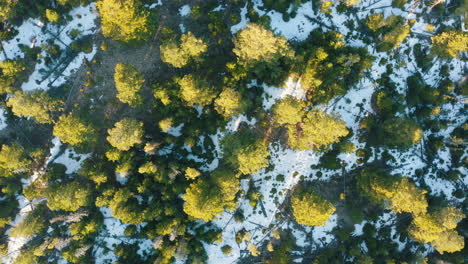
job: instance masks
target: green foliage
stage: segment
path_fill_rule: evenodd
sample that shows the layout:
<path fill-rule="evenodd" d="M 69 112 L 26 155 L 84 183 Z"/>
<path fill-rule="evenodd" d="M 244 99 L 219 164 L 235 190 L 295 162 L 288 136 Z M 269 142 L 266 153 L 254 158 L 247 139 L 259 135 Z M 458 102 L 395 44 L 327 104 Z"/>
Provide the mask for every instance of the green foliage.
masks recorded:
<path fill-rule="evenodd" d="M 465 217 L 461 211 L 452 207 L 446 207 L 434 213 L 422 214 L 415 216 L 408 230 L 411 237 L 418 242 L 429 243 L 441 254 L 445 252 L 451 253 L 459 251 L 464 248 L 464 240 L 462 236 L 458 234 L 456 230 L 454 230 L 459 222 Z"/>
<path fill-rule="evenodd" d="M 269 82 L 284 79 L 289 63 L 290 65 L 294 56 L 294 51 L 292 50 L 284 37 L 275 36 L 271 31 L 258 24 L 248 24 L 246 28 L 238 32 L 233 41 L 235 46 L 233 50 L 234 53 L 237 57 L 237 62 L 240 66 L 252 71 L 259 76 L 264 76 L 266 81 Z"/>
<path fill-rule="evenodd" d="M 101 25 L 104 36 L 109 37 L 115 40 L 126 42 L 135 41 L 144 41 L 148 39 L 154 31 L 155 29 L 150 17 L 150 12 L 145 8 L 140 0 L 128 0 L 124 1 L 120 0 L 101 0 L 96 3 L 101 17 Z"/>
<path fill-rule="evenodd" d="M 381 140 L 381 144 L 393 147 L 408 148 L 415 144 L 419 143 L 422 137 L 422 131 L 418 124 L 412 120 L 408 119 L 398 118 L 392 118 L 384 121 L 383 124 L 379 128 L 378 132 L 378 136 Z"/>
<path fill-rule="evenodd" d="M 199 105 L 203 106 L 211 104 L 216 95 L 213 87 L 206 81 L 197 77 L 192 74 L 188 74 L 182 78 L 177 80 L 177 82 L 180 87 L 180 96 L 186 103 L 189 106 Z"/>
<path fill-rule="evenodd" d="M 432 39 L 432 46 L 431 51 L 434 55 L 439 56 L 445 59 L 458 58 L 460 57 L 460 53 L 468 52 L 468 35 L 466 32 L 456 31 L 451 31 L 447 32 L 443 32 L 430 38 Z"/>
<path fill-rule="evenodd" d="M 14 93 L 17 89 L 14 84 L 19 81 L 22 77 L 23 73 L 26 69 L 26 65 L 23 61 L 15 60 L 5 60 L 0 63 L 0 93 Z"/>
<path fill-rule="evenodd" d="M 222 115 L 227 119 L 231 118 L 231 117 L 242 113 L 246 109 L 247 105 L 247 101 L 242 99 L 241 93 L 231 88 L 227 88 L 223 90 L 215 101 L 215 109 L 218 113 Z"/>
<path fill-rule="evenodd" d="M 319 150 L 325 148 L 331 144 L 339 141 L 339 138 L 347 135 L 348 131 L 346 127 L 346 123 L 334 116 L 324 113 L 318 111 L 312 110 L 305 115 L 301 123 L 294 125 L 288 125 L 288 145 L 292 148 L 298 150 L 303 150 L 312 149 Z"/>
<path fill-rule="evenodd" d="M 224 245 L 221 249 L 224 255 L 226 255 L 226 256 L 231 254 L 232 250 L 232 247 L 228 245 Z"/>
<path fill-rule="evenodd" d="M 38 233 L 42 232 L 46 228 L 48 224 L 46 217 L 46 209 L 43 205 L 39 205 L 32 211 L 28 213 L 20 223 L 11 229 L 10 236 L 13 237 L 31 237 Z"/>
<path fill-rule="evenodd" d="M 293 71 L 298 77 L 301 87 L 307 91 L 307 99 L 313 103 L 326 103 L 335 96 L 344 94 L 349 88 L 356 84 L 363 75 L 363 71 L 371 67 L 373 58 L 369 54 L 366 49 L 347 47 L 345 44 L 343 35 L 334 31 L 324 32 L 320 30 L 313 30 L 305 41 L 300 44 L 298 50 L 298 55 L 294 64 Z"/>
<path fill-rule="evenodd" d="M 53 123 L 53 113 L 63 110 L 63 102 L 60 101 L 49 96 L 46 91 L 40 90 L 35 90 L 31 92 L 22 92 L 20 91 L 16 92 L 14 96 L 9 98 L 7 102 L 7 106 L 11 107 L 13 113 L 17 116 L 22 117 L 20 116 L 30 117 L 34 118 L 37 122 L 42 124 Z"/>
<path fill-rule="evenodd" d="M 115 82 L 117 91 L 117 97 L 121 102 L 126 103 L 132 106 L 139 106 L 142 102 L 142 97 L 139 93 L 143 86 L 144 80 L 143 74 L 138 71 L 133 65 L 126 63 L 118 63 L 115 68 L 115 72 L 114 77 Z"/>
<path fill-rule="evenodd" d="M 258 172 L 261 169 L 267 166 L 269 162 L 268 160 L 269 152 L 267 143 L 263 140 L 256 137 L 250 130 L 243 130 L 237 133 L 226 135 L 222 142 L 224 153 L 224 158 L 226 162 L 244 174 L 249 174 Z"/>
<path fill-rule="evenodd" d="M 113 217 L 118 219 L 125 223 L 134 224 L 138 224 L 144 222 L 148 213 L 149 213 L 150 208 L 145 208 L 139 205 L 138 201 L 135 197 L 136 194 L 132 192 L 129 188 L 124 187 L 117 190 L 109 189 L 105 190 L 102 195 L 96 199 L 96 206 L 100 207 L 105 206 L 112 210 Z"/>
<path fill-rule="evenodd" d="M 276 102 L 272 109 L 272 116 L 274 121 L 281 125 L 289 124 L 294 125 L 302 121 L 302 118 L 305 114 L 303 107 L 301 102 L 296 99 L 292 97 L 287 97 Z"/>
<path fill-rule="evenodd" d="M 54 10 L 50 9 L 46 9 L 46 17 L 49 22 L 58 23 L 60 19 L 60 15 Z"/>
<path fill-rule="evenodd" d="M 53 135 L 61 138 L 59 139 L 64 143 L 68 143 L 72 145 L 77 145 L 86 142 L 92 142 L 96 140 L 96 132 L 91 126 L 87 125 L 84 121 L 80 119 L 76 113 L 72 113 L 60 116 L 58 121 L 54 126 Z"/>
<path fill-rule="evenodd" d="M 46 194 L 47 198 L 47 206 L 52 210 L 76 211 L 81 207 L 89 205 L 91 201 L 92 191 L 91 186 L 87 184 L 77 181 L 73 181 L 68 183 L 61 183 L 55 184 L 49 187 Z"/>
<path fill-rule="evenodd" d="M 33 163 L 28 157 L 23 147 L 17 144 L 12 144 L 10 145 L 2 145 L 0 152 L 0 168 L 11 171 L 24 169 L 29 167 Z"/>
<path fill-rule="evenodd" d="M 173 125 L 173 118 L 166 118 L 162 120 L 158 123 L 159 126 L 162 131 L 167 133 Z"/>
<path fill-rule="evenodd" d="M 239 191 L 239 180 L 231 170 L 219 168 L 213 172 L 210 176 L 211 181 L 198 177 L 196 182 L 190 185 L 183 197 L 184 201 L 184 212 L 193 217 L 205 221 L 209 221 L 213 220 L 215 216 L 219 215 L 225 208 L 230 209 L 235 206 L 234 202 L 236 193 Z"/>
<path fill-rule="evenodd" d="M 18 1 L 4 0 L 0 0 L 0 22 L 5 22 L 15 16 L 15 8 L 18 3 Z"/>
<path fill-rule="evenodd" d="M 250 64 L 261 61 L 274 62 L 272 61 L 277 60 L 281 56 L 292 56 L 293 54 L 285 38 L 283 37 L 276 37 L 272 32 L 257 24 L 248 24 L 246 28 L 240 31 L 237 35 L 234 41 L 235 47 L 233 51 L 237 56 L 240 63 Z"/>
<path fill-rule="evenodd" d="M 384 18 L 383 14 L 379 13 L 377 14 L 373 14 L 368 17 L 366 21 L 367 27 L 372 31 L 372 35 L 379 40 L 378 50 L 386 51 L 398 47 L 405 38 L 409 35 L 410 31 L 410 26 L 405 23 L 405 19 L 399 16 L 391 15 L 386 18 Z"/>
<path fill-rule="evenodd" d="M 185 170 L 185 175 L 187 179 L 192 180 L 193 180 L 200 176 L 201 174 L 197 169 L 191 168 L 190 167 Z"/>
<path fill-rule="evenodd" d="M 199 59 L 200 56 L 207 51 L 207 46 L 202 39 L 197 38 L 190 32 L 181 35 L 180 42 L 172 41 L 167 42 L 160 46 L 161 60 L 177 68 L 181 68 L 187 65 L 191 61 Z"/>
<path fill-rule="evenodd" d="M 291 205 L 293 212 L 294 217 L 297 223 L 304 225 L 313 226 L 322 226 L 326 223 L 329 218 L 336 210 L 334 206 L 329 202 L 323 199 L 320 195 L 316 194 L 313 190 L 299 187 L 298 189 L 294 191 L 291 197 Z"/>
<path fill-rule="evenodd" d="M 114 147 L 120 150 L 126 151 L 136 144 L 142 143 L 142 138 L 144 134 L 143 127 L 143 122 L 133 119 L 129 118 L 125 118 L 118 122 L 114 124 L 114 128 L 108 130 L 109 135 L 107 138 L 108 142 Z"/>

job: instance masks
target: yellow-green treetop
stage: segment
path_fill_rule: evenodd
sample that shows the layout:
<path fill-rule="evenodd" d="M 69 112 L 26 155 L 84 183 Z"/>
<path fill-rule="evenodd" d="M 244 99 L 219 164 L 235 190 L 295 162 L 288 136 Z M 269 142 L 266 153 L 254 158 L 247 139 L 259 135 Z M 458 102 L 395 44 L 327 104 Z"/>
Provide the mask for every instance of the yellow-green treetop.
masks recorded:
<path fill-rule="evenodd" d="M 153 32 L 154 28 L 150 21 L 150 12 L 145 8 L 140 0 L 101 0 L 96 3 L 101 17 L 101 26 L 104 36 L 109 37 L 115 40 L 126 42 L 133 41 L 139 41 L 146 40 Z"/>
<path fill-rule="evenodd" d="M 14 96 L 10 97 L 7 102 L 7 106 L 11 107 L 13 113 L 17 116 L 22 117 L 20 116 L 30 117 L 34 118 L 38 123 L 53 123 L 53 119 L 52 117 L 54 112 L 61 111 L 63 108 L 63 104 L 60 100 L 54 99 L 48 95 L 46 91 L 40 90 L 35 90 L 31 92 L 24 92 L 20 91 L 16 92 Z"/>
<path fill-rule="evenodd" d="M 117 91 L 117 97 L 121 102 L 126 103 L 132 106 L 138 106 L 142 101 L 142 97 L 139 93 L 143 86 L 144 80 L 143 74 L 138 71 L 133 65 L 126 63 L 118 63 L 115 68 L 114 78 Z"/>
<path fill-rule="evenodd" d="M 191 60 L 195 60 L 207 51 L 207 46 L 202 39 L 197 38 L 190 32 L 182 35 L 179 43 L 175 41 L 170 41 L 160 46 L 161 60 L 177 68 L 181 68 L 188 64 Z"/>
<path fill-rule="evenodd" d="M 305 190 L 301 188 L 301 189 L 294 191 L 291 198 L 291 204 L 293 212 L 294 217 L 297 223 L 310 226 L 323 226 L 327 222 L 330 217 L 335 211 L 336 209 L 333 204 L 324 199 L 313 191 L 311 190 Z"/>
<path fill-rule="evenodd" d="M 61 139 L 62 143 L 68 143 L 72 145 L 76 145 L 85 142 L 90 142 L 94 140 L 95 136 L 95 130 L 91 127 L 83 122 L 75 113 L 71 113 L 67 115 L 65 114 L 60 116 L 57 122 L 54 126 L 53 134 Z"/>
<path fill-rule="evenodd" d="M 181 93 L 180 94 L 181 98 L 186 102 L 188 106 L 200 105 L 203 106 L 211 104 L 213 100 L 216 95 L 211 85 L 206 81 L 196 77 L 192 74 L 188 74 L 176 82 L 179 84 Z"/>
<path fill-rule="evenodd" d="M 115 124 L 114 128 L 108 130 L 109 135 L 107 138 L 108 142 L 114 147 L 120 150 L 124 151 L 128 150 L 133 146 L 142 142 L 142 138 L 144 134 L 143 127 L 143 122 L 130 118 L 125 118 Z"/>
<path fill-rule="evenodd" d="M 468 35 L 466 32 L 456 31 L 451 31 L 447 32 L 444 32 L 434 36 L 431 38 L 432 42 L 431 50 L 434 55 L 439 56 L 446 59 L 454 58 L 458 58 L 461 53 L 468 52 Z"/>
<path fill-rule="evenodd" d="M 274 62 L 280 57 L 286 56 L 287 57 L 291 57 L 294 55 L 294 51 L 292 51 L 284 37 L 275 36 L 271 31 L 258 24 L 248 24 L 246 28 L 237 33 L 234 42 L 235 47 L 233 51 L 237 56 L 240 63 L 245 64 L 249 64 L 262 61 L 269 62 Z"/>
<path fill-rule="evenodd" d="M 218 113 L 222 115 L 227 119 L 238 114 L 242 113 L 246 106 L 246 101 L 242 99 L 241 93 L 230 88 L 225 88 L 221 93 L 215 101 L 215 109 Z"/>
<path fill-rule="evenodd" d="M 289 124 L 294 125 L 302 121 L 302 116 L 306 115 L 303 109 L 302 102 L 290 96 L 285 98 L 278 101 L 273 105 L 272 110 L 273 120 L 277 122 L 278 124 L 282 125 Z"/>
<path fill-rule="evenodd" d="M 349 132 L 346 127 L 346 123 L 333 115 L 313 110 L 304 115 L 303 122 L 297 124 L 288 126 L 288 145 L 292 148 L 298 150 L 304 150 L 313 149 L 318 150 L 331 144 L 339 141 L 340 137 L 346 136 Z"/>

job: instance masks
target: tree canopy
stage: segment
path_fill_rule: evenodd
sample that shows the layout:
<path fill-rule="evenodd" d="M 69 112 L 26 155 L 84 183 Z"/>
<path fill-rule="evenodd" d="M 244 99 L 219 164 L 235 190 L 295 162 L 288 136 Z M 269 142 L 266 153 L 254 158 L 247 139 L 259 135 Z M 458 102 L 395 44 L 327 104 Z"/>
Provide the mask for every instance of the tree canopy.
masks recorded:
<path fill-rule="evenodd" d="M 101 25 L 104 36 L 109 37 L 115 40 L 126 42 L 133 41 L 143 41 L 149 38 L 149 36 L 154 32 L 154 26 L 150 14 L 143 4 L 140 0 L 101 0 L 96 3 L 101 16 Z"/>
<path fill-rule="evenodd" d="M 292 149 L 302 150 L 313 149 L 318 150 L 326 147 L 331 144 L 339 141 L 341 137 L 347 136 L 348 132 L 345 122 L 332 115 L 314 110 L 312 110 L 305 115 L 301 123 L 288 125 L 288 144 Z"/>
<path fill-rule="evenodd" d="M 115 72 L 114 77 L 115 82 L 117 91 L 117 97 L 121 102 L 126 103 L 132 106 L 137 106 L 142 103 L 142 97 L 139 93 L 143 86 L 144 80 L 143 74 L 138 71 L 133 65 L 126 63 L 118 63 L 115 68 Z"/>
<path fill-rule="evenodd" d="M 197 60 L 201 55 L 207 51 L 207 46 L 202 39 L 196 38 L 192 32 L 190 32 L 181 35 L 180 42 L 172 41 L 168 42 L 160 46 L 161 58 L 163 61 L 173 66 L 173 67 L 180 68 L 186 66 L 190 61 Z"/>
<path fill-rule="evenodd" d="M 47 123 L 51 123 L 55 122 L 53 118 L 55 113 L 63 109 L 63 104 L 60 100 L 52 98 L 46 91 L 39 90 L 35 90 L 31 92 L 22 92 L 20 91 L 16 92 L 14 96 L 9 98 L 7 102 L 7 106 L 11 107 L 14 114 L 18 116 L 30 117 L 34 118 L 37 122 L 42 124 Z"/>
<path fill-rule="evenodd" d="M 293 212 L 294 217 L 297 223 L 310 226 L 323 226 L 327 222 L 330 217 L 336 210 L 334 206 L 329 202 L 324 199 L 313 191 L 303 188 L 299 188 L 291 195 L 291 204 Z"/>
<path fill-rule="evenodd" d="M 142 138 L 144 134 L 143 127 L 143 122 L 130 118 L 125 118 L 114 124 L 114 128 L 109 129 L 108 132 L 109 136 L 107 138 L 108 142 L 114 147 L 120 150 L 128 150 L 136 144 L 142 143 Z"/>
<path fill-rule="evenodd" d="M 61 141 L 73 145 L 77 145 L 86 142 L 91 142 L 95 140 L 96 136 L 96 132 L 91 126 L 87 124 L 75 113 L 71 113 L 67 115 L 65 113 L 59 117 L 59 119 L 55 125 L 53 132 L 54 136 L 60 137 Z"/>

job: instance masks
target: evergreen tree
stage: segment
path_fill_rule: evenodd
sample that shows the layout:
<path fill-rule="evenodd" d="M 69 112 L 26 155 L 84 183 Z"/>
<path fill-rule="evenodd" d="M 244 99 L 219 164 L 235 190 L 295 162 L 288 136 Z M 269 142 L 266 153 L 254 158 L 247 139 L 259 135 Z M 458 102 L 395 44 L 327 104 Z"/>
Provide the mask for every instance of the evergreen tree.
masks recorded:
<path fill-rule="evenodd" d="M 313 149 L 317 150 L 325 148 L 331 144 L 339 141 L 339 138 L 347 135 L 348 131 L 346 127 L 346 123 L 334 116 L 314 110 L 312 110 L 305 115 L 301 123 L 288 125 L 288 143 L 291 148 L 298 150 L 302 150 Z"/>
<path fill-rule="evenodd" d="M 211 183 L 202 178 L 199 178 L 187 188 L 186 192 L 183 197 L 184 201 L 184 212 L 193 217 L 207 222 L 213 220 L 215 216 L 219 215 L 225 208 L 232 209 L 235 205 L 234 201 L 236 193 L 239 191 L 239 180 L 229 169 L 218 169 L 212 173 L 211 177 L 213 182 Z"/>
<path fill-rule="evenodd" d="M 233 51 L 237 56 L 240 63 L 247 65 L 258 62 L 263 61 L 271 63 L 276 63 L 280 57 L 286 57 L 293 56 L 294 52 L 290 48 L 285 38 L 283 37 L 277 37 L 270 31 L 264 28 L 263 26 L 255 24 L 248 24 L 246 28 L 237 33 L 234 42 L 235 47 Z"/>
<path fill-rule="evenodd" d="M 95 141 L 96 137 L 96 132 L 93 128 L 86 124 L 78 117 L 76 113 L 71 113 L 67 115 L 63 114 L 59 119 L 55 125 L 53 132 L 54 136 L 60 137 L 60 140 L 64 143 L 68 143 L 72 145 L 77 145 L 86 142 L 91 142 Z"/>
<path fill-rule="evenodd" d="M 302 102 L 292 97 L 287 97 L 277 102 L 276 102 L 272 109 L 273 120 L 279 124 L 284 125 L 289 124 L 294 125 L 301 122 L 302 118 L 305 114 L 303 109 Z"/>
<path fill-rule="evenodd" d="M 393 210 L 397 213 L 404 212 L 412 213 L 414 215 L 424 214 L 427 210 L 428 204 L 425 195 L 427 191 L 419 189 L 411 182 L 405 177 L 399 181 L 392 187 L 393 191 L 389 193 L 386 198 L 390 200 L 389 208 Z"/>
<path fill-rule="evenodd" d="M 226 135 L 222 142 L 224 153 L 224 160 L 230 165 L 237 169 L 244 174 L 248 174 L 255 173 L 268 165 L 268 155 L 269 157 L 268 144 L 262 139 L 256 137 L 251 131 L 243 130 L 233 134 Z"/>
<path fill-rule="evenodd" d="M 133 65 L 126 63 L 118 63 L 115 68 L 115 72 L 114 77 L 115 82 L 117 91 L 117 97 L 121 102 L 126 103 L 132 106 L 139 106 L 142 102 L 142 97 L 139 93 L 143 86 L 144 80 L 143 74 L 138 71 Z"/>
<path fill-rule="evenodd" d="M 11 107 L 13 113 L 17 116 L 22 117 L 20 116 L 30 117 L 34 118 L 37 122 L 42 124 L 47 123 L 53 123 L 53 113 L 63 110 L 63 102 L 60 101 L 49 96 L 46 91 L 39 90 L 35 90 L 31 92 L 22 92 L 20 91 L 16 92 L 14 96 L 9 98 L 7 102 L 7 106 Z"/>
<path fill-rule="evenodd" d="M 213 87 L 206 81 L 196 77 L 192 74 L 188 74 L 182 78 L 177 81 L 180 87 L 180 97 L 186 102 L 188 106 L 192 106 L 196 105 L 205 106 L 211 104 L 216 94 Z"/>
<path fill-rule="evenodd" d="M 180 43 L 173 41 L 169 41 L 160 46 L 161 60 L 177 68 L 181 68 L 185 66 L 192 60 L 198 59 L 201 55 L 207 51 L 207 46 L 202 39 L 197 38 L 190 32 L 181 35 Z"/>
<path fill-rule="evenodd" d="M 46 194 L 47 198 L 47 205 L 51 210 L 55 210 L 76 211 L 81 207 L 89 205 L 91 201 L 92 190 L 90 185 L 84 184 L 77 181 L 73 181 L 68 183 L 61 183 L 55 184 L 49 187 Z"/>
<path fill-rule="evenodd" d="M 244 111 L 247 106 L 247 103 L 244 99 L 243 101 L 241 93 L 230 88 L 225 88 L 221 93 L 215 101 L 215 109 L 218 113 L 222 115 L 227 119 L 231 118 L 233 116 L 240 114 Z"/>
<path fill-rule="evenodd" d="M 379 128 L 378 132 L 378 136 L 383 144 L 388 146 L 395 147 L 408 148 L 415 144 L 419 143 L 422 137 L 422 131 L 418 124 L 412 120 L 408 119 L 396 118 L 392 118 L 384 121 L 383 124 Z"/>
<path fill-rule="evenodd" d="M 108 142 L 114 147 L 120 150 L 124 151 L 128 150 L 133 146 L 142 142 L 142 138 L 144 134 L 143 127 L 143 122 L 133 119 L 129 118 L 125 118 L 115 124 L 114 128 L 108 130 L 109 135 L 107 138 Z"/>
<path fill-rule="evenodd" d="M 133 41 L 143 41 L 148 39 L 155 29 L 154 25 L 152 23 L 149 11 L 145 8 L 140 0 L 99 0 L 96 4 L 97 7 L 101 16 L 101 25 L 104 36 L 109 37 L 115 40 L 126 42 Z"/>
<path fill-rule="evenodd" d="M 16 6 L 18 3 L 18 1 L 4 0 L 0 0 L 0 23 L 3 23 L 15 16 L 16 10 Z"/>
<path fill-rule="evenodd" d="M 432 42 L 431 51 L 434 55 L 447 59 L 455 58 L 459 58 L 460 54 L 463 53 L 468 52 L 468 35 L 466 32 L 454 31 L 450 31 L 448 32 L 443 32 L 440 34 L 436 35 L 431 38 Z"/>
<path fill-rule="evenodd" d="M 23 147 L 17 144 L 12 144 L 10 145 L 2 145 L 0 152 L 0 168 L 11 171 L 24 169 L 28 167 L 33 163 L 28 159 L 25 151 Z"/>
<path fill-rule="evenodd" d="M 55 10 L 47 9 L 46 10 L 46 17 L 49 22 L 58 23 L 60 18 L 60 16 Z"/>
<path fill-rule="evenodd" d="M 294 217 L 297 223 L 310 226 L 323 226 L 327 222 L 329 218 L 336 210 L 334 206 L 329 202 L 325 200 L 320 196 L 313 191 L 301 188 L 298 188 L 298 190 L 295 190 L 291 198 L 291 204 L 293 212 Z"/>
<path fill-rule="evenodd" d="M 46 228 L 48 223 L 46 217 L 46 212 L 47 214 L 46 208 L 42 205 L 38 205 L 34 210 L 28 213 L 20 223 L 11 229 L 10 234 L 11 237 L 30 237 L 36 234 L 42 232 Z"/>
<path fill-rule="evenodd" d="M 26 65 L 22 61 L 14 60 L 5 60 L 0 63 L 0 94 L 5 93 L 14 93 L 17 89 L 14 84 L 22 77 L 23 73 L 26 69 Z"/>

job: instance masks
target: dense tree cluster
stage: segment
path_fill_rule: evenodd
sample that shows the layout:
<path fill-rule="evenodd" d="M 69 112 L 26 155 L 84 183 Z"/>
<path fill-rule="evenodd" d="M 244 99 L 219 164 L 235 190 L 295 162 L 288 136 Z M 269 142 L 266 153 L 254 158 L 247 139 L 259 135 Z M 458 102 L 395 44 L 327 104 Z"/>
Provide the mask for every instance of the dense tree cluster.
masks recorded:
<path fill-rule="evenodd" d="M 293 263 L 386 263 L 464 263 L 466 259 L 466 148 L 467 132 L 465 103 L 468 90 L 463 67 L 468 50 L 466 28 L 466 1 L 392 1 L 388 6 L 356 0 L 324 1 L 293 0 L 233 1 L 61 0 L 12 1 L 0 0 L 0 217 L 0 262 L 22 264 L 67 262 L 72 263 L 211 263 L 219 253 L 240 263 L 288 264 Z M 99 29 L 85 37 L 82 23 L 93 23 L 80 12 L 91 12 Z"/>

